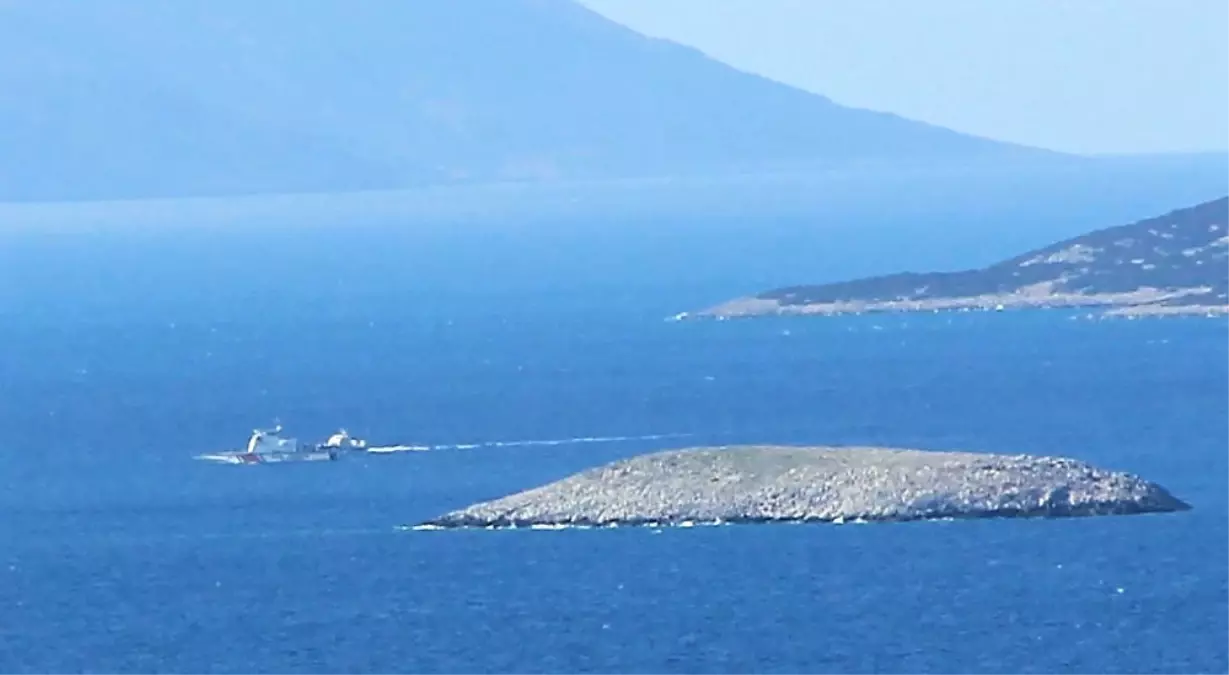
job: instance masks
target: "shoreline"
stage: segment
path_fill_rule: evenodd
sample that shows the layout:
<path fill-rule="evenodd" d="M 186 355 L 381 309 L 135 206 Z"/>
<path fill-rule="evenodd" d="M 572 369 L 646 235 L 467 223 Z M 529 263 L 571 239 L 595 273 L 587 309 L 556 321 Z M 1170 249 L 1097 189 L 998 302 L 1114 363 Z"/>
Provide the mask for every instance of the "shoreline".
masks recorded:
<path fill-rule="evenodd" d="M 938 298 L 923 300 L 867 301 L 846 301 L 800 304 L 784 304 L 777 300 L 757 297 L 740 298 L 697 312 L 683 312 L 674 316 L 672 320 L 703 319 L 723 320 L 764 317 L 807 316 L 831 317 L 870 314 L 905 314 L 963 312 L 996 312 L 1030 310 L 1085 309 L 1095 311 L 1102 318 L 1150 318 L 1175 317 L 1220 318 L 1229 317 L 1229 305 L 1192 304 L 1182 305 L 1164 305 L 1164 301 L 1187 294 L 1176 294 L 1141 302 L 1131 302 L 1139 295 L 1131 294 L 1104 295 L 998 296 L 978 296 Z"/>

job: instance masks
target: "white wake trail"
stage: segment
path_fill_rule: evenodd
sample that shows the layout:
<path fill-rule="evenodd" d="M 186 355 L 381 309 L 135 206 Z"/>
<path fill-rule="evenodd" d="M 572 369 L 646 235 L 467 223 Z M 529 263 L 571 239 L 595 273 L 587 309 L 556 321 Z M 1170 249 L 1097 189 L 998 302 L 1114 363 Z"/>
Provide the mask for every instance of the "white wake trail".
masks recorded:
<path fill-rule="evenodd" d="M 493 441 L 476 443 L 454 444 L 422 445 L 403 444 L 367 447 L 367 452 L 378 454 L 401 452 L 422 452 L 446 450 L 467 450 L 471 449 L 531 446 L 554 446 L 589 443 L 607 443 L 641 441 L 688 437 L 694 434 L 675 433 L 673 434 L 657 434 L 626 436 L 610 436 L 576 437 L 560 439 L 501 441 Z"/>

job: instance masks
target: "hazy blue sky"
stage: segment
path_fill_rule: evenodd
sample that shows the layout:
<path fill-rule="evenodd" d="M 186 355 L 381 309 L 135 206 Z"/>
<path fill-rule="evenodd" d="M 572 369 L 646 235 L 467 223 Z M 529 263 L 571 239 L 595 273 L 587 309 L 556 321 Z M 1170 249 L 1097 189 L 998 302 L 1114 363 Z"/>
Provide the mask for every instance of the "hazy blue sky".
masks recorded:
<path fill-rule="evenodd" d="M 1215 0 L 582 0 L 586 5 L 641 32 L 691 45 L 732 65 L 828 96 L 842 104 L 887 111 L 981 135 L 1064 151 L 1098 153 L 1221 150 L 1229 148 L 1229 1 Z"/>

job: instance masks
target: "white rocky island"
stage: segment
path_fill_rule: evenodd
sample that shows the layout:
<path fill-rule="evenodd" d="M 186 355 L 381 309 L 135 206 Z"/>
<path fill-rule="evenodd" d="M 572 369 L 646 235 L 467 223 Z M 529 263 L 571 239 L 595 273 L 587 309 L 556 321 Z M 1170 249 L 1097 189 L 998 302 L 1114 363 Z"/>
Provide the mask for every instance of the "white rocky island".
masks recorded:
<path fill-rule="evenodd" d="M 794 522 L 902 521 L 945 518 L 1060 517 L 1183 511 L 1191 508 L 1158 485 L 1129 474 L 1104 470 L 1068 458 L 852 447 L 736 446 L 677 450 L 644 455 L 598 467 L 546 485 L 454 511 L 421 524 L 419 528 L 484 528 Z"/>

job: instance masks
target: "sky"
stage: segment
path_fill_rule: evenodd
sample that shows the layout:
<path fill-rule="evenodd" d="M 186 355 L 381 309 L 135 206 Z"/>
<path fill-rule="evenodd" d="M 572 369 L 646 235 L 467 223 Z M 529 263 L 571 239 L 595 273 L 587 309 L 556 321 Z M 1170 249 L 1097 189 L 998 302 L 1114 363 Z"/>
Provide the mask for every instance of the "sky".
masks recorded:
<path fill-rule="evenodd" d="M 987 137 L 1068 152 L 1095 155 L 1229 150 L 1229 3 L 1224 0 L 580 0 L 583 4 L 640 32 L 690 45 L 730 65 L 826 96 L 844 105 L 883 111 Z"/>

